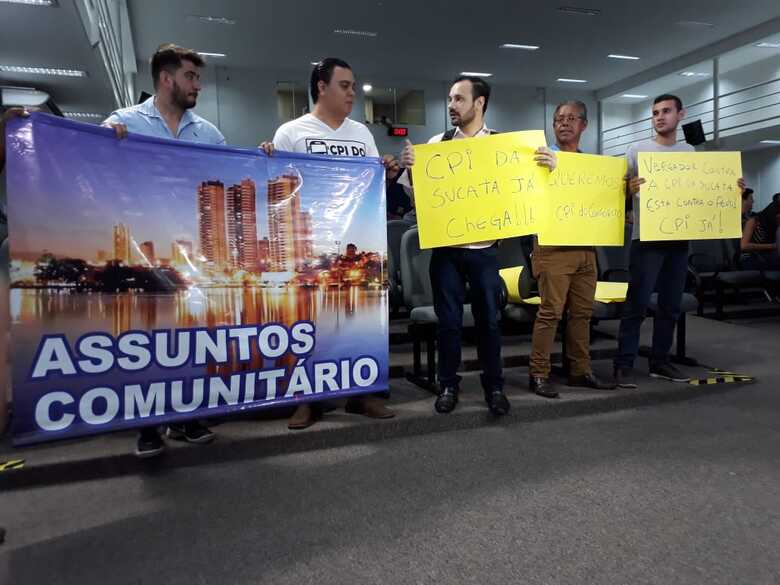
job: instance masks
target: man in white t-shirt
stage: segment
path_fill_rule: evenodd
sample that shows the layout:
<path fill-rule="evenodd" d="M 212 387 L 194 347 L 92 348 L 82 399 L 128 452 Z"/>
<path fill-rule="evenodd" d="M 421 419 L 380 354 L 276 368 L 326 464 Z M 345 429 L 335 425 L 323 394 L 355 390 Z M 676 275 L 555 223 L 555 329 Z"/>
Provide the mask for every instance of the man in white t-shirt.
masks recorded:
<path fill-rule="evenodd" d="M 637 388 L 632 368 L 638 352 L 641 325 L 645 317 L 652 293 L 658 291 L 657 308 L 655 314 L 649 372 L 652 377 L 678 382 L 689 382 L 689 377 L 672 365 L 669 356 L 676 322 L 680 314 L 682 298 L 687 277 L 689 244 L 688 240 L 656 242 L 640 241 L 640 224 L 641 206 L 640 187 L 646 181 L 639 176 L 638 152 L 686 152 L 695 150 L 690 144 L 677 142 L 677 130 L 686 113 L 680 98 L 669 93 L 655 97 L 652 108 L 652 123 L 656 134 L 653 139 L 630 145 L 626 153 L 628 168 L 627 197 L 632 198 L 633 227 L 630 257 L 630 283 L 618 337 L 618 352 L 614 360 L 615 383 L 622 388 Z M 737 185 L 744 185 L 740 178 Z"/>
<path fill-rule="evenodd" d="M 334 58 L 327 58 L 316 64 L 311 74 L 310 91 L 314 107 L 313 112 L 286 123 L 277 129 L 272 142 L 264 142 L 260 147 L 271 156 L 275 150 L 301 153 L 340 156 L 378 157 L 379 153 L 372 135 L 365 125 L 348 118 L 352 110 L 355 96 L 355 81 L 351 68 L 345 61 Z M 347 412 L 364 415 L 373 418 L 390 418 L 394 416 L 393 411 L 384 406 L 383 401 L 375 396 L 364 395 L 349 398 L 345 408 Z M 322 403 L 304 403 L 298 407 L 288 423 L 289 429 L 304 429 L 315 423 L 322 414 Z M 392 163 L 393 157 L 381 160 L 386 167 Z"/>
<path fill-rule="evenodd" d="M 493 240 L 457 246 L 433 248 L 430 266 L 430 275 L 434 299 L 434 308 L 438 321 L 437 341 L 439 394 L 435 402 L 435 410 L 440 413 L 449 413 L 457 406 L 460 377 L 457 373 L 461 361 L 463 308 L 467 281 L 470 287 L 471 305 L 477 331 L 478 355 L 483 367 L 481 382 L 487 406 L 493 414 L 502 415 L 509 411 L 510 404 L 503 390 L 504 382 L 502 373 L 501 338 L 497 317 L 501 285 L 498 266 L 497 242 Z M 488 136 L 496 132 L 485 127 L 484 117 L 490 96 L 490 86 L 480 77 L 462 75 L 453 81 L 448 98 L 448 111 L 454 128 L 431 138 L 428 143 L 467 138 Z M 412 144 L 408 141 L 401 155 L 401 165 L 409 170 L 399 180 L 413 195 L 411 167 L 415 164 Z M 545 146 L 536 151 L 536 163 L 554 170 L 557 156 Z"/>

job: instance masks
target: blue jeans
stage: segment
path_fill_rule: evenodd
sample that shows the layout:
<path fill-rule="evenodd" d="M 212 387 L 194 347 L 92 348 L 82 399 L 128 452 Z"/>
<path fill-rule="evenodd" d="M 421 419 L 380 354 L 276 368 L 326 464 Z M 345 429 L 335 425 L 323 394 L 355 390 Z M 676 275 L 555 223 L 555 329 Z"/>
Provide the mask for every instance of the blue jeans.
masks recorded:
<path fill-rule="evenodd" d="M 466 281 L 470 286 L 471 305 L 477 332 L 477 347 L 479 360 L 483 367 L 482 386 L 487 391 L 502 390 L 503 386 L 500 331 L 497 317 L 501 286 L 498 270 L 497 249 L 496 245 L 483 249 L 471 249 L 447 247 L 433 249 L 430 267 L 430 275 L 433 291 L 435 312 L 439 322 L 437 335 L 438 351 L 438 376 L 441 387 L 456 387 L 461 378 L 456 374 L 461 362 L 463 307 L 466 295 Z"/>
<path fill-rule="evenodd" d="M 681 302 L 687 276 L 688 242 L 642 242 L 635 240 L 631 243 L 630 262 L 630 283 L 623 315 L 620 325 L 618 339 L 618 353 L 614 361 L 615 368 L 631 368 L 638 353 L 641 326 L 646 314 L 651 295 L 654 291 L 658 292 L 658 305 L 655 313 L 650 364 L 654 364 L 667 362 L 673 339 L 675 325 L 680 313 Z"/>

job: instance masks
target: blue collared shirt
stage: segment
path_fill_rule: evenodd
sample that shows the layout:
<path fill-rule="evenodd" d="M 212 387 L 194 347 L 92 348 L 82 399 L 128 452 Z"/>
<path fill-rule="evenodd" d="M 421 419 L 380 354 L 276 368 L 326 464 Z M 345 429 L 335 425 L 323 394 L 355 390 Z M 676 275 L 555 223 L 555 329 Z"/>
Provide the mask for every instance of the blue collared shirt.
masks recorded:
<path fill-rule="evenodd" d="M 219 145 L 227 143 L 224 136 L 213 124 L 189 110 L 185 110 L 180 122 L 177 135 L 172 134 L 154 103 L 154 95 L 142 103 L 137 105 L 114 111 L 102 124 L 119 123 L 127 126 L 128 132 L 161 138 L 178 139 L 193 142 Z"/>

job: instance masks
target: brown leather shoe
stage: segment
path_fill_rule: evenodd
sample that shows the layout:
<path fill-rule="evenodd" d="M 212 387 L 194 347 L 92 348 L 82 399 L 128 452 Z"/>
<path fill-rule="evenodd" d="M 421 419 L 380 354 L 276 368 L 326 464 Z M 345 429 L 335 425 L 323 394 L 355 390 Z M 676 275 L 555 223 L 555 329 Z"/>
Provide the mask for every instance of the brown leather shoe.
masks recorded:
<path fill-rule="evenodd" d="M 395 416 L 394 412 L 383 405 L 384 401 L 374 396 L 365 396 L 353 397 L 349 398 L 345 406 L 345 411 L 348 413 L 364 415 L 371 418 L 384 419 L 391 418 Z"/>
<path fill-rule="evenodd" d="M 288 422 L 288 429 L 293 430 L 299 430 L 307 428 L 315 424 L 320 417 L 320 411 L 311 404 L 304 403 L 299 406 L 298 407 Z"/>

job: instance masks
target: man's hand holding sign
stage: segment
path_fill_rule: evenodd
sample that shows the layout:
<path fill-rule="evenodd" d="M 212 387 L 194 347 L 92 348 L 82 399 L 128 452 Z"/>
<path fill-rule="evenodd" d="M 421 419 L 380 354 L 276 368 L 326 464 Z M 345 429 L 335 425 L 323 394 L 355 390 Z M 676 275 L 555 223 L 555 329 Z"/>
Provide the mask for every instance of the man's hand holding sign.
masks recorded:
<path fill-rule="evenodd" d="M 639 152 L 638 169 L 640 176 L 631 180 L 629 187 L 633 192 L 639 187 L 640 217 L 640 237 L 642 241 L 690 240 L 736 238 L 741 236 L 740 214 L 741 210 L 740 183 L 744 183 L 741 178 L 741 160 L 739 152 L 675 152 L 671 153 Z"/>
<path fill-rule="evenodd" d="M 401 156 L 402 163 L 408 167 L 414 164 L 415 203 L 420 227 L 421 247 L 426 248 L 463 244 L 535 233 L 541 229 L 545 213 L 548 175 L 557 165 L 557 155 L 544 146 L 544 135 L 541 130 L 494 135 L 486 138 L 441 142 L 405 148 Z"/>

